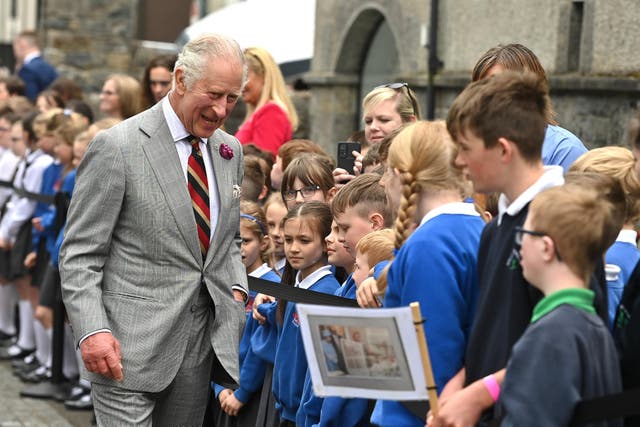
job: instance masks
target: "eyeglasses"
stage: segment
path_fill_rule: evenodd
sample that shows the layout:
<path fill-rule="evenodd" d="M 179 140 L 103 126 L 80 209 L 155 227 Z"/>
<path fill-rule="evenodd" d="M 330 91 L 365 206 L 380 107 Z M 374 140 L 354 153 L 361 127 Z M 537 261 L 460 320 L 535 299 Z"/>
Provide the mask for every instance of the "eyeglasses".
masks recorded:
<path fill-rule="evenodd" d="M 291 189 L 284 192 L 283 196 L 285 200 L 292 200 L 296 199 L 298 192 L 305 199 L 312 197 L 316 191 L 320 190 L 320 187 L 316 185 L 311 185 L 298 190 Z"/>
<path fill-rule="evenodd" d="M 529 235 L 537 237 L 542 237 L 546 236 L 549 237 L 547 233 L 536 231 L 526 229 L 522 227 L 514 227 L 514 241 L 517 246 L 522 246 L 523 239 L 525 234 L 529 234 Z M 555 252 L 557 257 L 559 261 L 563 261 L 559 253 L 556 248 Z"/>
<path fill-rule="evenodd" d="M 524 235 L 527 234 L 538 237 L 542 237 L 547 236 L 547 234 L 542 232 L 534 231 L 526 229 L 522 227 L 515 227 L 514 230 L 514 240 L 517 245 L 520 246 L 522 245 Z"/>
<path fill-rule="evenodd" d="M 388 88 L 398 91 L 402 90 L 403 88 L 407 88 L 406 93 L 411 103 L 413 112 L 417 119 L 419 115 L 419 109 L 417 100 L 414 95 L 412 90 L 410 90 L 409 84 L 405 82 L 396 82 L 380 85 L 373 89 Z"/>

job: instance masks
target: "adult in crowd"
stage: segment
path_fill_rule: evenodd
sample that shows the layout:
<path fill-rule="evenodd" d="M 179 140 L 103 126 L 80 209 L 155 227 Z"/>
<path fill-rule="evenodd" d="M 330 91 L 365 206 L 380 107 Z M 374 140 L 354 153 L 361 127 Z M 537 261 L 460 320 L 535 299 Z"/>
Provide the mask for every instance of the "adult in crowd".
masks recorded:
<path fill-rule="evenodd" d="M 151 59 L 147 64 L 144 71 L 142 80 L 143 108 L 150 108 L 163 98 L 171 90 L 172 75 L 176 60 L 176 55 L 160 55 Z"/>
<path fill-rule="evenodd" d="M 247 112 L 244 120 L 235 135 L 243 144 L 253 143 L 259 148 L 269 151 L 275 156 L 280 146 L 291 139 L 293 132 L 298 126 L 299 121 L 298 116 L 285 84 L 283 76 L 278 65 L 269 52 L 262 48 L 252 46 L 244 51 L 249 70 L 247 83 L 244 88 L 242 95 L 247 107 Z"/>
<path fill-rule="evenodd" d="M 79 167 L 67 223 L 60 264 L 64 302 L 83 356 L 86 377 L 91 381 L 97 425 L 201 425 L 208 401 L 210 374 L 215 382 L 231 389 L 238 380 L 238 349 L 245 318 L 246 272 L 240 256 L 239 219 L 240 186 L 243 172 L 243 157 L 239 141 L 220 130 L 240 96 L 247 75 L 242 50 L 234 40 L 215 34 L 206 34 L 186 43 L 176 62 L 173 91 L 154 107 L 97 135 Z"/>
<path fill-rule="evenodd" d="M 105 81 L 99 97 L 99 108 L 101 113 L 106 116 L 124 120 L 142 111 L 142 95 L 141 86 L 137 79 L 125 74 L 116 73 L 109 76 Z"/>
<path fill-rule="evenodd" d="M 513 43 L 514 44 L 498 45 L 485 52 L 476 63 L 472 72 L 472 81 L 474 82 L 505 70 L 522 71 L 528 70 L 536 74 L 548 85 L 548 79 L 545 71 L 534 52 L 524 45 Z M 567 130 L 558 125 L 550 102 L 546 112 L 546 118 L 548 123 L 542 148 L 542 160 L 544 165 L 558 165 L 563 167 L 565 173 L 576 159 L 588 151 L 579 138 Z"/>
<path fill-rule="evenodd" d="M 35 102 L 37 95 L 46 88 L 58 77 L 58 73 L 54 67 L 43 58 L 38 42 L 37 34 L 33 31 L 23 31 L 18 34 L 13 43 L 13 50 L 17 65 L 17 75 L 24 81 L 26 89 L 24 94 L 33 102 Z"/>
<path fill-rule="evenodd" d="M 404 124 L 413 122 L 420 119 L 420 113 L 416 95 L 407 83 L 401 82 L 381 85 L 373 89 L 363 98 L 362 105 L 364 128 L 364 138 L 370 146 L 380 144 L 388 134 L 399 128 Z M 363 155 L 356 151 L 352 153 L 356 159 L 354 171 L 347 171 L 341 168 L 336 168 L 333 173 L 336 187 L 339 188 L 354 177 L 354 173 L 358 175 L 361 171 Z"/>

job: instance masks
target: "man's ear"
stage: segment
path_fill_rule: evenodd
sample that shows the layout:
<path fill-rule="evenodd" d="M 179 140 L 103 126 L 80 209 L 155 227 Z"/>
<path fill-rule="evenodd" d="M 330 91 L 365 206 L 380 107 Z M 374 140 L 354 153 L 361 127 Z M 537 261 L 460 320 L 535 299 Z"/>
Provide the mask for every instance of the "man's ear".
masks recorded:
<path fill-rule="evenodd" d="M 369 222 L 371 223 L 372 229 L 373 231 L 377 231 L 382 229 L 385 228 L 385 223 L 384 218 L 380 213 L 376 212 L 369 214 Z"/>
<path fill-rule="evenodd" d="M 184 77 L 184 73 L 182 69 L 180 68 L 179 68 L 174 71 L 175 86 L 175 90 L 178 94 L 183 95 L 186 91 L 186 86 Z"/>

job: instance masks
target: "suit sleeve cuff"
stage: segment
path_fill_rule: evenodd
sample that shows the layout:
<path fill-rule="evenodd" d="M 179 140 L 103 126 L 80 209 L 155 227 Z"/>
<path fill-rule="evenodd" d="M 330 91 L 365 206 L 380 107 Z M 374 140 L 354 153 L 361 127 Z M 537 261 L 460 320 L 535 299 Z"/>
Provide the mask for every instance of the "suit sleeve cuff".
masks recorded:
<path fill-rule="evenodd" d="M 232 284 L 232 290 L 241 292 L 243 294 L 244 298 L 243 297 L 245 305 L 248 303 L 249 299 L 249 294 L 247 290 L 242 286 L 238 284 L 234 284 L 233 286 Z"/>
<path fill-rule="evenodd" d="M 111 330 L 109 329 L 98 329 L 100 330 L 93 331 L 84 335 L 83 338 L 82 336 L 78 342 L 77 348 L 78 346 L 78 349 L 83 341 L 84 341 L 91 336 L 96 334 L 99 333 L 106 332 L 111 333 Z"/>

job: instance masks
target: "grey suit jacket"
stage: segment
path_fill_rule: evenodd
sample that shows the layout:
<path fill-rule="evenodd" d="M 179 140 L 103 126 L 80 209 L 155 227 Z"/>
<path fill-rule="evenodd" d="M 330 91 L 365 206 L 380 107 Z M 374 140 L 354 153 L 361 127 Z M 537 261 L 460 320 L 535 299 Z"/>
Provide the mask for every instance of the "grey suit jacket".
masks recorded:
<path fill-rule="evenodd" d="M 238 348 L 245 317 L 243 304 L 233 299 L 232 285 L 239 284 L 246 288 L 246 273 L 239 250 L 239 195 L 233 186 L 240 186 L 243 175 L 242 151 L 238 140 L 218 129 L 207 143 L 218 187 L 220 212 L 210 248 L 204 262 L 200 252 L 195 221 L 190 198 L 176 148 L 159 104 L 98 135 L 92 143 L 79 167 L 60 255 L 60 269 L 64 302 L 77 341 L 88 333 L 104 328 L 109 328 L 121 344 L 124 381 L 118 383 L 96 374 L 84 372 L 89 381 L 120 386 L 132 390 L 155 392 L 165 389 L 174 377 L 183 359 L 191 324 L 190 308 L 197 299 L 202 283 L 206 285 L 215 306 L 215 317 L 211 326 L 211 343 L 219 366 L 214 366 L 214 379 L 224 385 L 239 379 Z M 233 149 L 234 157 L 229 160 L 222 158 L 217 148 L 224 142 Z"/>

